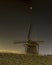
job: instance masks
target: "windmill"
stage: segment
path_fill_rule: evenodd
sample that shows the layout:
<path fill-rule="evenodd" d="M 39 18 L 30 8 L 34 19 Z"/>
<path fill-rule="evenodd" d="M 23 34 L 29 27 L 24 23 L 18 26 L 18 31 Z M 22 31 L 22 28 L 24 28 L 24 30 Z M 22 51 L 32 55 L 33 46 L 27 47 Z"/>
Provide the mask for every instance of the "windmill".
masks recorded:
<path fill-rule="evenodd" d="M 25 50 L 27 54 L 38 54 L 39 50 L 39 43 L 41 42 L 45 42 L 43 41 L 32 41 L 30 38 L 31 32 L 32 24 L 29 24 L 29 28 L 28 33 L 27 41 L 20 41 L 16 42 L 15 40 L 14 44 L 24 43 L 25 45 Z"/>

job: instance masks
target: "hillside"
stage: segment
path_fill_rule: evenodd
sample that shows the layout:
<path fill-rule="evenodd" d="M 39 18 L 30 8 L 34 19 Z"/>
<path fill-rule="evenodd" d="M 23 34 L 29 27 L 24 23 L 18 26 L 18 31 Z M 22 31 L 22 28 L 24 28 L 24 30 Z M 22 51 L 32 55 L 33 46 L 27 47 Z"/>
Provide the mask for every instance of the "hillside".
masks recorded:
<path fill-rule="evenodd" d="M 52 56 L 41 56 L 31 55 L 19 54 L 6 53 L 0 53 L 0 65 L 52 65 Z"/>

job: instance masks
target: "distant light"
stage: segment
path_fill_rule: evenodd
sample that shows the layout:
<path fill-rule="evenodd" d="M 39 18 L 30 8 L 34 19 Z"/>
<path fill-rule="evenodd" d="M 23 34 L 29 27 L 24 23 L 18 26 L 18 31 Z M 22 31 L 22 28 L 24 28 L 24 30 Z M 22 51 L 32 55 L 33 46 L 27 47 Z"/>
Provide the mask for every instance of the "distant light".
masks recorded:
<path fill-rule="evenodd" d="M 19 51 L 7 50 L 0 50 L 0 53 L 14 53 L 21 54 L 25 54 L 25 52 Z"/>
<path fill-rule="evenodd" d="M 30 10 L 32 10 L 32 7 L 29 7 Z"/>

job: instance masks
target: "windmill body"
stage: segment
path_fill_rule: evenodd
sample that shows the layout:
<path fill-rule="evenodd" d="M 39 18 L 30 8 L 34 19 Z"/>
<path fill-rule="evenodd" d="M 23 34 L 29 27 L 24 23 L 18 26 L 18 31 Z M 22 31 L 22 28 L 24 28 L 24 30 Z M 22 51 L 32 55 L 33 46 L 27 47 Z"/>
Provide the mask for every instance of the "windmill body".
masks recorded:
<path fill-rule="evenodd" d="M 38 53 L 38 49 L 37 48 L 38 44 L 35 42 L 30 40 L 30 41 L 27 42 L 26 47 L 26 51 L 29 55 L 29 53 L 32 54 L 37 54 Z"/>
<path fill-rule="evenodd" d="M 38 54 L 39 50 L 39 44 L 37 43 L 42 42 L 44 41 L 32 41 L 30 38 L 30 36 L 32 25 L 31 23 L 29 26 L 28 34 L 27 41 L 24 41 L 14 42 L 15 44 L 24 43 L 25 43 L 25 50 L 27 54 Z"/>

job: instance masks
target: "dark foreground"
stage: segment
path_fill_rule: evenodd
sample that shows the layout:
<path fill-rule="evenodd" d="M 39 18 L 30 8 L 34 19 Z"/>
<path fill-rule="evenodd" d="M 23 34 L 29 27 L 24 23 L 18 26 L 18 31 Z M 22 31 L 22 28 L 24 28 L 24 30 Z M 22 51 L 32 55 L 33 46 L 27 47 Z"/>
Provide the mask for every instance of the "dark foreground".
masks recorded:
<path fill-rule="evenodd" d="M 52 56 L 41 56 L 31 55 L 19 54 L 6 53 L 0 53 L 0 65 L 52 65 Z"/>

